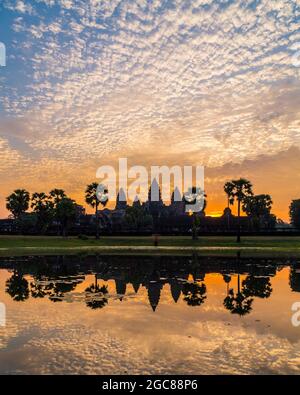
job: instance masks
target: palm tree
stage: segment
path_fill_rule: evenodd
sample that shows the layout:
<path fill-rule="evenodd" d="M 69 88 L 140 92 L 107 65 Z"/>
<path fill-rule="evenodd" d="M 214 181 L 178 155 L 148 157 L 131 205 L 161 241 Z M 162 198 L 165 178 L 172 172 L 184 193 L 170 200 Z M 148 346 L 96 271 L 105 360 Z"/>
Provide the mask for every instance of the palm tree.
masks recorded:
<path fill-rule="evenodd" d="M 238 224 L 237 241 L 239 244 L 240 240 L 240 221 L 241 203 L 248 197 L 253 195 L 251 182 L 245 179 L 241 178 L 237 180 L 233 180 L 224 184 L 224 190 L 228 197 L 229 201 L 230 204 L 233 205 L 235 200 L 237 200 L 238 206 Z"/>
<path fill-rule="evenodd" d="M 55 206 L 59 203 L 62 199 L 67 198 L 67 197 L 64 190 L 55 188 L 56 189 L 51 190 L 49 194 L 49 197 L 51 197 Z"/>
<path fill-rule="evenodd" d="M 58 221 L 59 221 L 63 237 L 67 237 L 67 233 L 68 229 L 72 223 L 74 223 L 76 219 L 76 208 L 74 200 L 73 200 L 69 198 L 65 197 L 59 201 L 56 206 L 55 210 L 56 214 L 55 214 Z"/>
<path fill-rule="evenodd" d="M 98 208 L 100 203 L 104 208 L 108 200 L 99 200 L 97 194 L 98 184 L 95 182 L 88 185 L 85 192 L 85 200 L 88 205 L 89 205 L 93 208 L 95 208 L 96 222 L 96 239 L 99 239 L 99 217 Z M 107 194 L 107 190 L 103 190 L 105 191 L 103 192 Z"/>
<path fill-rule="evenodd" d="M 38 226 L 39 230 L 42 234 L 46 232 L 47 229 L 51 223 L 53 219 L 54 211 L 54 205 L 49 196 L 48 196 L 43 192 L 41 193 L 34 193 L 32 196 L 31 203 L 31 207 L 36 214 L 37 216 Z"/>
<path fill-rule="evenodd" d="M 49 197 L 53 204 L 54 210 L 55 221 L 61 225 L 57 227 L 57 234 L 58 236 L 63 232 L 61 223 L 60 223 L 60 219 L 58 217 L 58 204 L 64 199 L 68 198 L 64 190 L 56 188 L 55 188 L 49 192 Z"/>
<path fill-rule="evenodd" d="M 10 211 L 15 219 L 20 219 L 21 216 L 29 209 L 30 193 L 23 189 L 17 189 L 10 195 L 6 198 L 7 204 L 6 203 L 6 208 Z"/>

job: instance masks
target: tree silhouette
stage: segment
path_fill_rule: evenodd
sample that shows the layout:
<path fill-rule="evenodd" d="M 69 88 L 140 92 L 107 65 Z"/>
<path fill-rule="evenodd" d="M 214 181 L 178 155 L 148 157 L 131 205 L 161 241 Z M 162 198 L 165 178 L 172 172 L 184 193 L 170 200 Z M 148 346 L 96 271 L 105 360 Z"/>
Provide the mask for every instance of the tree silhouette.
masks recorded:
<path fill-rule="evenodd" d="M 299 263 L 295 263 L 297 264 L 294 264 L 290 267 L 289 282 L 290 287 L 293 292 L 300 292 L 300 265 Z"/>
<path fill-rule="evenodd" d="M 29 296 L 29 286 L 28 281 L 24 278 L 22 274 L 16 271 L 14 271 L 13 275 L 6 282 L 6 292 L 11 296 L 14 301 L 25 301 Z"/>
<path fill-rule="evenodd" d="M 276 221 L 276 217 L 271 214 L 271 210 L 273 202 L 270 195 L 266 194 L 262 194 L 260 195 L 248 196 L 244 199 L 242 207 L 244 212 L 251 218 L 253 226 L 258 230 L 259 230 L 261 226 L 268 228 L 273 226 L 274 228 Z"/>
<path fill-rule="evenodd" d="M 34 193 L 32 196 L 31 203 L 31 207 L 36 214 L 37 216 L 37 224 L 38 228 L 42 234 L 44 234 L 52 222 L 53 221 L 54 213 L 54 205 L 49 196 L 42 192 L 43 193 Z"/>
<path fill-rule="evenodd" d="M 247 296 L 241 291 L 240 286 L 240 276 L 238 273 L 238 290 L 236 294 L 235 294 L 233 289 L 230 289 L 223 303 L 224 307 L 228 310 L 233 314 L 237 314 L 241 316 L 248 314 L 252 309 L 253 298 L 251 298 Z"/>
<path fill-rule="evenodd" d="M 95 208 L 96 224 L 96 239 L 99 239 L 99 214 L 98 209 L 100 204 L 104 207 L 107 203 L 108 200 L 99 200 L 97 194 L 98 184 L 95 182 L 88 185 L 85 192 L 85 202 L 93 208 Z M 103 192 L 107 194 L 107 190 L 103 190 L 105 191 Z"/>
<path fill-rule="evenodd" d="M 238 205 L 238 220 L 237 241 L 239 244 L 240 240 L 240 223 L 241 205 L 244 200 L 248 197 L 253 195 L 252 188 L 252 184 L 248 180 L 241 178 L 240 179 L 231 181 L 226 183 L 224 186 L 224 190 L 228 197 L 229 201 L 230 204 L 233 205 L 235 200 L 237 201 Z"/>
<path fill-rule="evenodd" d="M 300 229 L 300 199 L 296 199 L 298 200 L 292 200 L 292 201 L 289 208 L 289 213 L 291 221 L 291 222 L 295 228 Z"/>
<path fill-rule="evenodd" d="M 68 229 L 72 223 L 74 223 L 76 219 L 76 207 L 75 203 L 72 199 L 68 198 L 65 197 L 58 202 L 56 208 L 56 216 L 58 220 L 60 223 L 62 231 L 62 236 L 65 237 L 67 236 Z"/>
<path fill-rule="evenodd" d="M 47 287 L 39 283 L 40 278 L 35 278 L 33 282 L 30 283 L 30 293 L 32 297 L 36 299 L 39 298 L 43 298 L 50 293 L 49 292 L 47 288 Z"/>
<path fill-rule="evenodd" d="M 7 210 L 9 210 L 12 214 L 15 219 L 20 219 L 23 214 L 29 209 L 30 193 L 23 189 L 17 189 L 10 195 L 6 198 L 7 203 L 6 206 Z"/>
<path fill-rule="evenodd" d="M 188 306 L 198 306 L 202 305 L 207 297 L 206 294 L 206 285 L 203 283 L 199 284 L 198 282 L 194 282 L 192 283 L 188 282 L 183 285 L 182 292 L 184 296 L 183 300 L 186 302 Z"/>
<path fill-rule="evenodd" d="M 152 229 L 153 225 L 153 219 L 151 215 L 142 207 L 139 201 L 140 200 L 136 200 L 130 208 L 130 206 L 126 208 L 125 217 L 124 215 L 123 222 L 123 226 L 128 229 L 131 230 L 140 231 L 144 229 Z"/>
<path fill-rule="evenodd" d="M 270 278 L 268 277 L 259 277 L 252 275 L 250 275 L 246 277 L 246 279 L 242 282 L 243 292 L 245 296 L 247 296 L 263 298 L 269 298 L 273 290 L 270 282 Z"/>
<path fill-rule="evenodd" d="M 104 296 L 108 293 L 108 289 L 107 286 L 103 285 L 104 286 L 99 287 L 97 281 L 97 274 L 95 274 L 95 283 L 90 285 L 90 286 L 85 289 L 86 297 L 86 304 L 89 308 L 94 309 L 100 309 L 106 306 L 108 302 L 108 299 Z"/>
<path fill-rule="evenodd" d="M 229 292 L 229 284 L 231 281 L 231 276 L 228 274 L 224 274 L 223 277 L 224 281 L 227 285 L 227 296 Z"/>
<path fill-rule="evenodd" d="M 80 277 L 77 279 L 68 280 L 67 278 L 63 278 L 63 281 L 59 278 L 54 280 L 48 285 L 47 290 L 51 289 L 51 292 L 49 292 L 49 300 L 54 301 L 52 302 L 62 301 L 66 293 L 73 291 L 76 287 L 78 283 L 82 282 L 82 278 Z"/>
<path fill-rule="evenodd" d="M 51 190 L 49 194 L 49 195 L 51 198 L 55 207 L 57 206 L 57 205 L 62 199 L 67 198 L 67 195 L 66 195 L 64 190 L 55 188 L 56 189 Z"/>
<path fill-rule="evenodd" d="M 54 210 L 54 216 L 55 220 L 61 225 L 58 228 L 57 233 L 59 236 L 62 232 L 62 226 L 58 217 L 57 212 L 57 206 L 63 199 L 67 198 L 67 196 L 64 190 L 56 188 L 54 189 L 52 189 L 49 193 L 49 199 L 52 201 Z"/>

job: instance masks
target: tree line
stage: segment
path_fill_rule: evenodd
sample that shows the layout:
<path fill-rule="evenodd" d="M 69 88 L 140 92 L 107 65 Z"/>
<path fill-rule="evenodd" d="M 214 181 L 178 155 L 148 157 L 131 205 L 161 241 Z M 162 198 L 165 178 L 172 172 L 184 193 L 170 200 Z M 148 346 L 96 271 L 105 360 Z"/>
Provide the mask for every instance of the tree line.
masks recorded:
<path fill-rule="evenodd" d="M 59 226 L 59 234 L 66 237 L 69 228 L 76 218 L 76 202 L 66 195 L 65 191 L 61 189 L 53 189 L 48 194 L 43 192 L 36 192 L 31 195 L 24 189 L 17 189 L 6 198 L 6 207 L 11 213 L 13 217 L 20 226 L 26 226 L 26 221 L 33 221 L 39 233 L 44 234 L 54 220 Z M 250 181 L 243 178 L 224 183 L 224 188 L 228 201 L 228 207 L 237 204 L 237 216 L 238 220 L 237 235 L 237 242 L 241 241 L 241 228 L 240 223 L 241 211 L 245 212 L 250 219 L 254 229 L 259 229 L 261 225 L 268 223 L 276 224 L 276 216 L 271 212 L 273 202 L 270 194 L 263 194 L 255 195 L 253 192 L 253 187 Z M 99 240 L 99 206 L 104 207 L 107 203 L 107 199 L 99 199 L 97 196 L 97 189 L 98 185 L 96 182 L 88 185 L 85 190 L 85 202 L 95 210 L 96 226 L 95 237 Z M 295 228 L 300 229 L 300 199 L 292 200 L 289 210 L 291 223 Z M 139 224 L 138 206 L 130 206 L 126 211 L 125 217 L 130 222 Z M 201 220 L 199 213 L 193 213 L 193 238 L 196 239 L 197 231 L 199 228 Z M 34 216 L 25 216 L 30 207 Z M 203 211 L 205 210 L 206 204 L 205 200 Z M 150 218 L 146 219 L 150 222 Z"/>
<path fill-rule="evenodd" d="M 53 189 L 48 194 L 43 192 L 36 192 L 31 195 L 24 189 L 17 189 L 6 198 L 6 207 L 11 213 L 13 217 L 16 221 L 19 228 L 26 226 L 28 221 L 32 221 L 39 233 L 44 234 L 53 221 L 56 221 L 59 226 L 59 234 L 63 236 L 67 236 L 68 229 L 76 221 L 76 202 L 66 195 L 65 191 L 61 189 Z M 85 200 L 88 205 L 95 209 L 96 221 L 96 238 L 99 239 L 99 205 L 105 206 L 108 201 L 102 201 L 97 198 L 97 183 L 92 183 L 87 186 L 85 192 Z M 30 207 L 34 216 L 25 216 Z"/>

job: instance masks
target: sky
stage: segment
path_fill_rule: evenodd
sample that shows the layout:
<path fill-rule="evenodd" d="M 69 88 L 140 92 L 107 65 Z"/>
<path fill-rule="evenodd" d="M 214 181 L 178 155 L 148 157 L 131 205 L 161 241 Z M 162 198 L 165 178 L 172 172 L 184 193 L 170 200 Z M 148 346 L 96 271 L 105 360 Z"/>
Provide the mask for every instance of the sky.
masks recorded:
<path fill-rule="evenodd" d="M 48 191 L 54 187 L 61 187 L 80 203 L 84 203 L 84 190 L 87 183 L 94 180 L 98 166 L 116 164 L 119 157 L 128 157 L 130 165 L 205 165 L 205 187 L 208 198 L 207 214 L 218 215 L 227 204 L 222 185 L 231 178 L 247 177 L 252 181 L 255 193 L 270 193 L 274 202 L 274 213 L 287 221 L 289 201 L 300 197 L 300 0 L 252 1 L 194 0 L 2 0 L 0 4 L 0 41 L 6 45 L 6 67 L 0 67 L 0 217 L 6 217 L 5 198 L 14 188 L 24 187 L 31 192 Z"/>

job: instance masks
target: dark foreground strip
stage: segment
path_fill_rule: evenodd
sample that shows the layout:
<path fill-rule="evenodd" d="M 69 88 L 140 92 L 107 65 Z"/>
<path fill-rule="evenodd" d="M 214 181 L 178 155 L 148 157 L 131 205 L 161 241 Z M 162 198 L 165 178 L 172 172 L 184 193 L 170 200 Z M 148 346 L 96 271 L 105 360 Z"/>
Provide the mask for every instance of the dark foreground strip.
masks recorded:
<path fill-rule="evenodd" d="M 268 385 L 268 390 L 272 389 L 281 390 L 286 390 L 289 386 L 299 384 L 300 380 L 299 376 L 190 376 L 185 376 L 2 376 L 1 380 L 3 387 L 7 384 L 6 388 L 10 388 L 10 393 L 14 393 L 15 389 L 33 388 L 32 387 L 43 389 L 56 391 L 64 385 L 66 385 L 69 393 L 75 394 L 84 393 L 91 393 L 95 394 L 112 392 L 135 393 L 142 391 L 146 393 L 152 391 L 158 392 L 162 391 L 175 392 L 181 392 L 202 393 L 206 386 L 211 390 L 242 390 L 255 391 L 263 385 Z"/>

